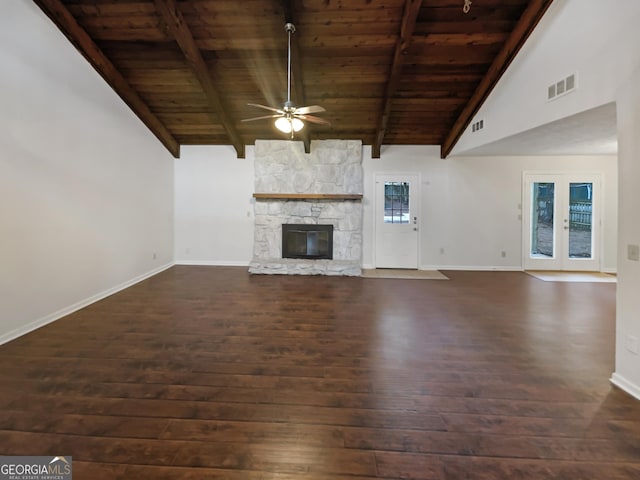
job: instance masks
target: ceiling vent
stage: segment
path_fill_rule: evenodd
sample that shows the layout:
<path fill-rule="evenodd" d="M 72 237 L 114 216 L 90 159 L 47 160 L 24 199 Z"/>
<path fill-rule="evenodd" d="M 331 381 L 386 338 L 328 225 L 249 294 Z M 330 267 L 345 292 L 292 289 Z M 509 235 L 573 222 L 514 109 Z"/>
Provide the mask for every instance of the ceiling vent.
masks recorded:
<path fill-rule="evenodd" d="M 475 132 L 480 130 L 484 128 L 484 121 L 482 120 L 480 120 L 472 124 L 472 132 Z"/>
<path fill-rule="evenodd" d="M 547 100 L 552 100 L 565 95 L 575 90 L 576 86 L 576 74 L 572 74 L 549 86 L 548 87 L 547 96 Z"/>

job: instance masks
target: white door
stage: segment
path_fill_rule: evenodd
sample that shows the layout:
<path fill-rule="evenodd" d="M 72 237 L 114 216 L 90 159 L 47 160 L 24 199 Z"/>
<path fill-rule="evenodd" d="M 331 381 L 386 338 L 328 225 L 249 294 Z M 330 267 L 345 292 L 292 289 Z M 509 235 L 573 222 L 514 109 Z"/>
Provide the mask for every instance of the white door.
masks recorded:
<path fill-rule="evenodd" d="M 375 268 L 395 268 L 418 269 L 418 258 L 419 178 L 418 174 L 375 174 Z"/>
<path fill-rule="evenodd" d="M 558 174 L 550 175 L 525 173 L 523 187 L 524 220 L 523 224 L 524 252 L 524 268 L 530 270 L 600 271 L 600 221 L 599 216 L 600 176 L 592 174 Z"/>

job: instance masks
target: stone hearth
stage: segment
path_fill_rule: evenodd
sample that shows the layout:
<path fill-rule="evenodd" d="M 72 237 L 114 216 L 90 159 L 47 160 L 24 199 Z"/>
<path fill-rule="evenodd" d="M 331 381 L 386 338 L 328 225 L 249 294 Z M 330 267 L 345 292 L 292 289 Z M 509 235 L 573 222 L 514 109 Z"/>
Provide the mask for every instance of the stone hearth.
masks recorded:
<path fill-rule="evenodd" d="M 313 198 L 274 199 L 269 197 L 255 199 L 255 223 L 254 252 L 249 271 L 253 273 L 268 274 L 343 275 L 361 276 L 362 236 L 362 201 L 352 200 Z M 255 192 L 262 194 L 298 194 L 302 197 L 306 194 L 361 194 L 363 189 L 362 146 L 360 141 L 326 140 L 312 143 L 310 154 L 304 154 L 302 142 L 276 141 L 255 141 Z M 295 259 L 282 259 L 282 224 L 333 224 L 333 260 Z"/>

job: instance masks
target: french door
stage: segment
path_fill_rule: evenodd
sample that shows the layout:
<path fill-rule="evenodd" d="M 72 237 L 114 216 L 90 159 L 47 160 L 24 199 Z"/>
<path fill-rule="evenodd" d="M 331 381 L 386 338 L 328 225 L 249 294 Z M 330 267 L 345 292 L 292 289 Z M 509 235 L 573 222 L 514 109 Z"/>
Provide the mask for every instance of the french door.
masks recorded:
<path fill-rule="evenodd" d="M 418 258 L 419 178 L 417 174 L 375 174 L 375 181 L 375 264 L 376 268 L 395 268 L 418 269 Z"/>
<path fill-rule="evenodd" d="M 600 220 L 599 216 L 600 198 L 600 176 L 593 174 L 540 174 L 524 173 L 523 191 L 523 232 L 524 270 L 551 270 L 600 271 Z"/>

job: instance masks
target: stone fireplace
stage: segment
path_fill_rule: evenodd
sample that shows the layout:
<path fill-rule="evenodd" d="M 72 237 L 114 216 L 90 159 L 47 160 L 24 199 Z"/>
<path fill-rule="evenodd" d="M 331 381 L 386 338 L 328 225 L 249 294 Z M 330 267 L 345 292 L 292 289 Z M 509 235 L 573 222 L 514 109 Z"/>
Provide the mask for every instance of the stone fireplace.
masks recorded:
<path fill-rule="evenodd" d="M 304 154 L 302 142 L 264 141 L 255 142 L 255 217 L 254 252 L 249 271 L 253 273 L 270 274 L 341 275 L 361 276 L 362 234 L 362 195 L 363 183 L 362 160 L 362 146 L 360 141 L 330 140 L 312 142 L 311 154 Z M 303 247 L 311 249 L 303 254 L 286 255 L 287 229 L 282 225 L 295 225 L 293 245 L 300 253 Z M 331 255 L 317 253 L 323 242 L 329 238 L 317 232 L 327 231 L 326 225 L 332 229 Z"/>

